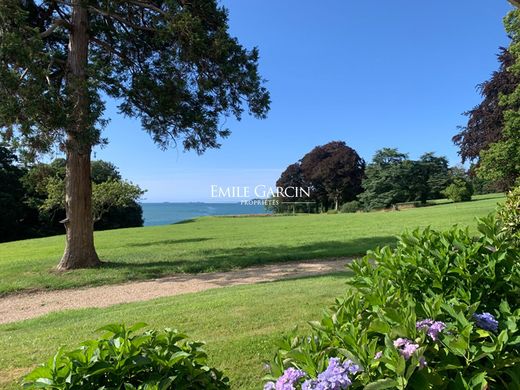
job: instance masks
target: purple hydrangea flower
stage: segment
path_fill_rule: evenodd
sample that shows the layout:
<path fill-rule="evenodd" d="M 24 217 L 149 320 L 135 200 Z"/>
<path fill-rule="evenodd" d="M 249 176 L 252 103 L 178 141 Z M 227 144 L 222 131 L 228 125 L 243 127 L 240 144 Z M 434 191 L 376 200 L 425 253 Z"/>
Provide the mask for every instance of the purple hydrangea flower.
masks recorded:
<path fill-rule="evenodd" d="M 406 360 L 408 360 L 412 355 L 419 347 L 419 345 L 418 344 L 408 343 L 400 350 L 400 352 L 405 359 Z"/>
<path fill-rule="evenodd" d="M 316 389 L 315 385 L 314 385 L 316 381 L 311 379 L 307 379 L 302 385 L 302 390 L 311 390 Z"/>
<path fill-rule="evenodd" d="M 438 338 L 438 334 L 443 331 L 446 327 L 446 324 L 440 321 L 435 321 L 429 329 L 427 333 L 432 339 L 434 341 L 436 341 Z"/>
<path fill-rule="evenodd" d="M 360 367 L 349 360 L 342 363 L 338 358 L 330 358 L 328 366 L 326 370 L 319 374 L 317 379 L 305 381 L 302 386 L 302 390 L 340 390 L 347 389 L 352 383 L 350 376 L 360 372 Z"/>
<path fill-rule="evenodd" d="M 498 322 L 495 317 L 491 314 L 487 312 L 483 312 L 485 313 L 477 314 L 478 313 L 473 314 L 473 317 L 477 326 L 482 329 L 490 331 L 495 332 L 498 330 Z"/>
<path fill-rule="evenodd" d="M 306 374 L 304 371 L 300 370 L 291 367 L 286 369 L 281 377 L 279 377 L 276 383 L 272 382 L 267 382 L 264 386 L 264 390 L 295 390 L 296 388 L 295 386 L 300 379 L 306 376 Z"/>
<path fill-rule="evenodd" d="M 399 338 L 395 340 L 393 344 L 394 344 L 394 347 L 399 348 L 405 345 L 410 340 L 403 338 Z"/>
<path fill-rule="evenodd" d="M 426 330 L 427 334 L 433 341 L 437 341 L 438 339 L 438 334 L 443 331 L 446 327 L 445 323 L 444 323 L 440 321 L 436 321 L 429 319 L 424 319 L 426 320 L 418 321 L 416 324 L 416 328 L 419 330 Z"/>
<path fill-rule="evenodd" d="M 412 343 L 412 341 L 404 338 L 399 338 L 394 341 L 394 345 L 398 350 L 403 357 L 407 360 L 411 357 L 413 353 L 415 353 L 419 346 L 418 344 Z"/>

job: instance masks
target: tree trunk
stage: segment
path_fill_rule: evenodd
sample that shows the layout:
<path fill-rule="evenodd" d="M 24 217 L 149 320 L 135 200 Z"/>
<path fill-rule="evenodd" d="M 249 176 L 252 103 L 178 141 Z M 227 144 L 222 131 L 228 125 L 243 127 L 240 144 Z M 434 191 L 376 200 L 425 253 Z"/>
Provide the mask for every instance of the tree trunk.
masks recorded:
<path fill-rule="evenodd" d="M 87 85 L 86 73 L 88 53 L 88 12 L 83 4 L 83 0 L 72 0 L 73 9 L 71 19 L 72 30 L 70 35 L 69 42 L 67 89 L 73 108 L 71 125 L 67 130 L 66 153 L 65 205 L 67 216 L 64 222 L 66 231 L 66 245 L 64 254 L 58 266 L 59 270 L 93 267 L 98 266 L 100 262 L 94 247 L 92 206 L 91 165 L 90 155 L 91 151 L 91 125 L 89 121 L 89 112 L 90 108 Z"/>

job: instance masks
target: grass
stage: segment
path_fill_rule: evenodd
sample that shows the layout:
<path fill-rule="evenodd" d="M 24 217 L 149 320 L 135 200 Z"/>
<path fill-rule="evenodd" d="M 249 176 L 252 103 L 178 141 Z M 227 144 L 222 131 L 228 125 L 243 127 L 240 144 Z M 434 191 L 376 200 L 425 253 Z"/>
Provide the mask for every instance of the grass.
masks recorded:
<path fill-rule="evenodd" d="M 140 279 L 154 278 L 180 272 L 204 272 L 229 269 L 267 263 L 296 260 L 358 255 L 375 246 L 395 243 L 395 236 L 407 228 L 424 227 L 430 225 L 435 228 L 443 229 L 455 224 L 475 226 L 474 218 L 486 215 L 494 210 L 502 195 L 477 196 L 474 201 L 454 204 L 443 204 L 394 212 L 382 212 L 328 215 L 309 215 L 262 217 L 205 217 L 172 225 L 96 232 L 95 239 L 99 255 L 106 263 L 99 269 L 78 270 L 66 273 L 58 273 L 53 270 L 63 250 L 65 236 L 59 236 L 0 244 L 0 295 L 17 291 L 36 289 L 59 289 L 90 285 L 100 285 Z"/>
<path fill-rule="evenodd" d="M 263 363 L 272 358 L 278 340 L 297 324 L 305 328 L 306 321 L 319 318 L 323 308 L 333 303 L 333 297 L 342 295 L 347 277 L 347 273 L 246 286 L 224 288 L 137 303 L 119 305 L 108 308 L 75 310 L 50 314 L 40 318 L 0 326 L 0 389 L 16 389 L 18 379 L 37 364 L 52 356 L 62 344 L 70 348 L 76 346 L 82 340 L 94 338 L 98 335 L 94 330 L 107 323 L 122 322 L 129 324 L 144 321 L 154 328 L 172 327 L 188 333 L 194 339 L 205 340 L 211 364 L 223 370 L 230 378 L 233 389 L 260 389 L 264 374 Z"/>

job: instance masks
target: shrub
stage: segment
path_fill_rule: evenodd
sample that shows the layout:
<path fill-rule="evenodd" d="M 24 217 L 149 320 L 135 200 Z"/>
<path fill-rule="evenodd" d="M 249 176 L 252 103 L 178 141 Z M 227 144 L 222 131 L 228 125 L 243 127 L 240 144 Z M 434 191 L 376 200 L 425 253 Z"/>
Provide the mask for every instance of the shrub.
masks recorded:
<path fill-rule="evenodd" d="M 503 223 L 505 231 L 520 238 L 520 186 L 518 186 L 510 191 L 507 196 L 504 206 L 500 209 L 499 213 L 499 217 Z"/>
<path fill-rule="evenodd" d="M 359 201 L 354 200 L 354 201 L 344 203 L 341 207 L 340 212 L 343 213 L 354 213 L 362 209 L 361 204 Z"/>
<path fill-rule="evenodd" d="M 370 252 L 362 259 L 354 262 L 350 267 L 354 273 L 344 297 L 338 299 L 320 321 L 311 322 L 312 332 L 306 336 L 291 336 L 282 341 L 272 363 L 267 388 L 273 387 L 275 381 L 286 380 L 289 367 L 301 371 L 294 384 L 297 389 L 315 389 L 307 386 L 325 377 L 333 357 L 337 366 L 356 366 L 356 370 L 335 370 L 341 374 L 335 377 L 336 389 L 356 388 L 373 389 L 483 389 L 487 388 L 520 389 L 519 363 L 520 359 L 520 251 L 509 234 L 504 232 L 501 220 L 490 216 L 479 222 L 479 234 L 475 237 L 465 229 L 454 228 L 446 232 L 438 232 L 428 229 L 404 234 L 395 249 L 387 247 Z"/>
<path fill-rule="evenodd" d="M 62 348 L 46 363 L 28 374 L 24 379 L 24 388 L 33 389 L 39 388 L 54 389 L 169 389 L 229 389 L 228 379 L 215 369 L 206 365 L 207 356 L 202 349 L 203 343 L 188 341 L 187 336 L 175 330 L 167 329 L 161 332 L 152 330 L 142 333 L 135 332 L 147 325 L 141 323 L 128 328 L 123 325 L 113 324 L 102 327 L 108 333 L 99 339 L 86 341 L 77 349 L 66 353 Z"/>
<path fill-rule="evenodd" d="M 497 307 L 504 299 L 513 307 L 520 307 L 520 249 L 511 241 L 511 236 L 503 231 L 504 226 L 497 218 L 488 217 L 478 221 L 478 235 L 471 234 L 468 229 L 454 228 L 444 232 L 440 232 L 427 228 L 423 230 L 416 230 L 401 235 L 395 248 L 386 247 L 368 252 L 365 257 L 352 263 L 351 267 L 355 274 L 351 282 L 362 294 L 369 294 L 378 288 L 380 279 L 389 281 L 390 285 L 386 286 L 390 293 L 395 290 L 408 293 L 419 304 L 429 297 L 440 296 L 448 299 L 455 298 L 469 305 L 474 302 L 480 302 L 480 306 L 485 310 Z"/>
<path fill-rule="evenodd" d="M 470 182 L 462 178 L 457 177 L 453 179 L 453 183 L 451 184 L 442 192 L 446 197 L 454 202 L 459 202 L 470 201 L 474 191 L 472 186 Z"/>

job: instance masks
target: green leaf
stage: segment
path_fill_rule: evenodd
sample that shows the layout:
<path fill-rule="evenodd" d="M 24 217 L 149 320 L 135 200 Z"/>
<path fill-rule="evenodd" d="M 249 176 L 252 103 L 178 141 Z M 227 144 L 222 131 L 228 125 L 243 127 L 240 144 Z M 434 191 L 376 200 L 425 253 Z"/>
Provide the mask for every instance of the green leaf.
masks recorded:
<path fill-rule="evenodd" d="M 482 372 L 477 374 L 472 377 L 468 384 L 471 389 L 478 390 L 483 390 L 487 388 L 487 379 L 486 381 L 487 372 Z"/>
<path fill-rule="evenodd" d="M 490 332 L 487 331 L 482 329 L 477 329 L 476 332 L 479 338 L 486 338 L 491 336 Z"/>
<path fill-rule="evenodd" d="M 113 323 L 115 324 L 109 324 L 104 326 L 97 329 L 96 332 L 106 331 L 111 333 L 115 335 L 122 333 L 124 330 L 124 326 L 120 325 L 122 324 L 117 324 Z"/>
<path fill-rule="evenodd" d="M 468 346 L 468 344 L 466 340 L 459 336 L 456 336 L 452 337 L 446 337 L 444 338 L 444 342 L 447 348 L 453 353 L 458 356 L 465 356 Z"/>
<path fill-rule="evenodd" d="M 144 322 L 139 322 L 131 326 L 128 330 L 131 332 L 136 332 L 136 331 L 146 327 L 148 324 Z"/>
<path fill-rule="evenodd" d="M 50 379 L 53 377 L 51 369 L 46 366 L 40 366 L 35 369 L 27 375 L 24 378 L 24 382 L 33 382 L 39 379 L 41 379 L 45 378 Z"/>
<path fill-rule="evenodd" d="M 495 352 L 497 348 L 497 345 L 495 344 L 486 344 L 481 346 L 482 351 L 486 353 L 491 354 Z"/>
<path fill-rule="evenodd" d="M 399 383 L 395 380 L 390 378 L 384 378 L 386 379 L 381 379 L 370 383 L 365 386 L 364 389 L 367 390 L 379 390 L 384 389 L 395 388 L 398 384 Z"/>
<path fill-rule="evenodd" d="M 370 324 L 368 329 L 371 333 L 372 332 L 383 334 L 389 333 L 391 329 L 390 325 L 384 321 L 380 319 L 374 319 Z"/>

